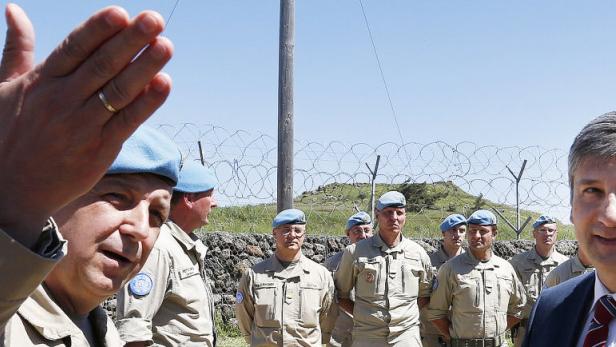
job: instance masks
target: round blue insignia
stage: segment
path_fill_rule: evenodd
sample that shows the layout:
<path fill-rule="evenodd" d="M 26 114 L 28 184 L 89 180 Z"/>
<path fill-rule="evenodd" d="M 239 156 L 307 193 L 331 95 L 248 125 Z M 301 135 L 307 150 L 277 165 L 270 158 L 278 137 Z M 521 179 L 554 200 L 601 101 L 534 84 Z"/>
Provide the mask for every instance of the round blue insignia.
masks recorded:
<path fill-rule="evenodd" d="M 129 283 L 129 288 L 131 292 L 135 295 L 140 296 L 144 296 L 150 293 L 153 286 L 153 282 L 151 278 L 148 274 L 144 273 L 138 273 Z"/>
<path fill-rule="evenodd" d="M 439 284 L 438 281 L 439 280 L 435 277 L 433 281 L 432 288 L 433 291 L 437 289 Z"/>
<path fill-rule="evenodd" d="M 244 297 L 242 292 L 238 291 L 236 294 L 236 304 L 241 304 L 243 301 Z"/>

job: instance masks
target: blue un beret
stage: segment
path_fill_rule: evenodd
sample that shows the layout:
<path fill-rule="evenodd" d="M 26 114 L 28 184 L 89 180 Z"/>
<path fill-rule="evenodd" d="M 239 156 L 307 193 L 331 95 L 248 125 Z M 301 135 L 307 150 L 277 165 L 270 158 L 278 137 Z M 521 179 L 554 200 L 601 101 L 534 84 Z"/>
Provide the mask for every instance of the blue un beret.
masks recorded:
<path fill-rule="evenodd" d="M 346 226 L 346 230 L 348 230 L 357 225 L 364 225 L 371 224 L 372 222 L 370 215 L 365 212 L 361 211 L 355 214 L 348 219 Z"/>
<path fill-rule="evenodd" d="M 142 125 L 125 141 L 117 157 L 108 169 L 106 174 L 128 174 L 149 173 L 168 178 L 177 184 L 181 159 L 181 155 L 178 148 L 174 142 L 161 132 L 148 126 Z"/>
<path fill-rule="evenodd" d="M 497 221 L 496 217 L 491 211 L 485 210 L 478 210 L 473 213 L 467 220 L 467 224 L 480 225 L 484 226 L 491 225 L 496 225 Z"/>
<path fill-rule="evenodd" d="M 272 228 L 276 228 L 282 225 L 291 224 L 306 224 L 306 218 L 304 212 L 298 209 L 286 209 L 277 214 L 272 223 Z"/>
<path fill-rule="evenodd" d="M 377 200 L 377 204 L 376 206 L 377 210 L 382 210 L 388 207 L 405 207 L 406 203 L 406 199 L 405 199 L 404 195 L 399 192 L 395 191 L 390 191 L 385 193 Z"/>
<path fill-rule="evenodd" d="M 179 180 L 174 190 L 175 191 L 187 193 L 193 193 L 206 192 L 216 187 L 217 180 L 212 170 L 194 161 L 184 162 L 182 169 L 181 167 Z"/>
<path fill-rule="evenodd" d="M 444 232 L 452 228 L 461 224 L 467 224 L 467 220 L 466 219 L 463 215 L 459 214 L 451 214 L 443 220 L 444 221 L 440 224 L 440 228 L 441 232 Z"/>
<path fill-rule="evenodd" d="M 544 224 L 549 224 L 556 223 L 556 219 L 553 217 L 546 215 L 541 215 L 533 224 L 533 229 L 537 229 L 538 228 Z"/>

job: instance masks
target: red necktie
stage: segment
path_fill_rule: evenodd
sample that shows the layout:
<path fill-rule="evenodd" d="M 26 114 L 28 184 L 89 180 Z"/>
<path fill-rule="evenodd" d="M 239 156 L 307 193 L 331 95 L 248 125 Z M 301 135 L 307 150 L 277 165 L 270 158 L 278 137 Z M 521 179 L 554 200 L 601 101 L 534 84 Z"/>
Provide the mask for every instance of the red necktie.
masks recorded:
<path fill-rule="evenodd" d="M 609 323 L 616 315 L 616 301 L 609 295 L 605 295 L 600 298 L 596 305 L 593 319 L 592 320 L 583 345 L 585 347 L 605 347 L 609 331 Z"/>

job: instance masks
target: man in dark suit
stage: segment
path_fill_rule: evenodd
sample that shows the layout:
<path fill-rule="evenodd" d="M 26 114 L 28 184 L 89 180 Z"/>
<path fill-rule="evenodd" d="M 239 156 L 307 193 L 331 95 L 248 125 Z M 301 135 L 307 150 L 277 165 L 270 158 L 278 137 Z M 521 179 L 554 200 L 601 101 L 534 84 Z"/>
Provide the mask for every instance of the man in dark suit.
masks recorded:
<path fill-rule="evenodd" d="M 615 297 L 616 289 L 616 112 L 611 112 L 595 119 L 585 126 L 575 139 L 569 154 L 569 178 L 571 193 L 571 220 L 574 225 L 579 246 L 595 266 L 596 271 L 575 278 L 543 291 L 532 311 L 526 336 L 523 346 L 533 347 L 550 346 L 587 346 L 591 345 L 612 346 L 616 343 Z"/>

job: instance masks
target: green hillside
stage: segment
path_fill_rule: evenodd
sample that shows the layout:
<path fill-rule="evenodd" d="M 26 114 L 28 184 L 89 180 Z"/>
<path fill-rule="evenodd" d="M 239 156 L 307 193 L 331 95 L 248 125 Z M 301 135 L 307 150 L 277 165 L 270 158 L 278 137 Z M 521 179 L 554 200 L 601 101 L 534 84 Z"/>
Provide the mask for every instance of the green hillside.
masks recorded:
<path fill-rule="evenodd" d="M 405 235 L 415 238 L 429 238 L 440 237 L 439 225 L 443 218 L 452 213 L 461 213 L 467 216 L 478 208 L 490 209 L 492 206 L 496 208 L 515 226 L 515 207 L 493 203 L 487 200 L 469 194 L 450 182 L 438 182 L 432 184 L 420 183 L 398 184 L 377 184 L 376 189 L 377 197 L 389 190 L 398 190 L 407 197 L 407 220 L 405 228 Z M 314 234 L 342 235 L 347 218 L 355 212 L 355 206 L 362 210 L 369 210 L 370 184 L 347 184 L 333 183 L 302 194 L 294 199 L 295 207 L 304 210 L 307 215 L 309 233 Z M 271 233 L 271 219 L 276 215 L 276 204 L 262 204 L 236 207 L 216 208 L 210 217 L 210 223 L 205 230 L 219 230 L 233 232 L 248 232 Z M 499 239 L 515 239 L 515 232 L 499 217 Z M 559 224 L 559 239 L 574 239 L 572 226 Z M 533 221 L 538 217 L 539 213 L 521 210 L 521 224 L 527 216 L 531 216 Z M 530 238 L 531 225 L 525 228 L 521 238 Z"/>

